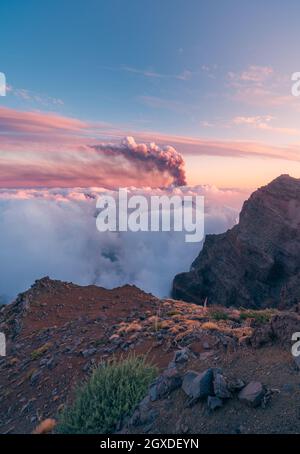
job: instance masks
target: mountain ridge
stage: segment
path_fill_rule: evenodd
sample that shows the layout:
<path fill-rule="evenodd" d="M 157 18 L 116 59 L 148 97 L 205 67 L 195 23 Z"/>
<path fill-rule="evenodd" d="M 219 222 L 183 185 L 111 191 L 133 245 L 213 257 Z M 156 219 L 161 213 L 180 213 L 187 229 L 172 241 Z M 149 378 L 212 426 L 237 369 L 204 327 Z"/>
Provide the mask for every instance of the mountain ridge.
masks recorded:
<path fill-rule="evenodd" d="M 263 186 L 253 193 L 243 205 L 239 218 L 238 224 L 222 234 L 207 235 L 203 247 L 198 256 L 194 261 L 189 272 L 177 274 L 173 280 L 172 297 L 201 304 L 207 299 L 212 304 L 231 306 L 255 308 L 273 307 L 286 308 L 298 303 L 300 298 L 300 180 L 285 174 L 280 176 L 267 185 Z"/>

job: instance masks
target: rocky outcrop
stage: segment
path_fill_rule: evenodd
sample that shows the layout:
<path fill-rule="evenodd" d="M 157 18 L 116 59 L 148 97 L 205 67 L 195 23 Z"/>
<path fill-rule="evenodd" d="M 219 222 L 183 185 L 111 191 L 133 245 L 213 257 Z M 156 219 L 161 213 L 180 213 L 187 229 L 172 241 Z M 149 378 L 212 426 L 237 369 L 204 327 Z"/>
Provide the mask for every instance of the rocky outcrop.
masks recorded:
<path fill-rule="evenodd" d="M 217 235 L 207 235 L 201 252 L 192 265 L 190 271 L 176 276 L 173 283 L 173 297 L 196 303 L 202 304 L 207 300 L 208 304 L 216 304 L 228 306 L 241 306 L 249 308 L 277 307 L 281 309 L 291 307 L 300 301 L 300 179 L 296 179 L 286 175 L 281 175 L 269 184 L 255 191 L 244 204 L 240 216 L 239 223 L 225 233 Z"/>
<path fill-rule="evenodd" d="M 255 328 L 251 337 L 250 340 L 251 345 L 256 348 L 261 347 L 261 346 L 275 341 L 279 343 L 283 346 L 287 348 L 291 346 L 292 337 L 293 333 L 296 333 L 300 331 L 300 318 L 299 314 L 290 311 L 276 314 L 271 318 L 269 322 Z"/>

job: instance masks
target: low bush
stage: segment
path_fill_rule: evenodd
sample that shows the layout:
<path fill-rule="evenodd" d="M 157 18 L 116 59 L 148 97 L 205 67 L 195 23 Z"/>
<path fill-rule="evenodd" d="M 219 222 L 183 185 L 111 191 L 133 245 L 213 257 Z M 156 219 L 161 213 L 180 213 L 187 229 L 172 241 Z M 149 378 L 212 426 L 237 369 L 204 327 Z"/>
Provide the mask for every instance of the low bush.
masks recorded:
<path fill-rule="evenodd" d="M 209 313 L 210 318 L 217 321 L 223 320 L 227 320 L 229 317 L 227 312 L 222 310 L 218 310 L 214 310 L 213 311 Z"/>
<path fill-rule="evenodd" d="M 249 319 L 253 319 L 258 323 L 263 324 L 268 322 L 274 314 L 276 311 L 269 309 L 265 309 L 267 310 L 245 310 L 241 311 L 240 315 L 240 319 L 243 320 Z"/>
<path fill-rule="evenodd" d="M 131 355 L 128 358 L 119 360 L 115 359 L 109 362 L 101 363 L 93 372 L 91 376 L 85 384 L 78 388 L 73 405 L 65 409 L 60 416 L 57 428 L 57 433 L 76 434 L 101 434 L 110 433 L 115 430 L 116 424 L 124 417 L 130 414 L 136 405 L 147 393 L 148 388 L 158 372 L 155 367 L 147 363 L 144 357 Z"/>

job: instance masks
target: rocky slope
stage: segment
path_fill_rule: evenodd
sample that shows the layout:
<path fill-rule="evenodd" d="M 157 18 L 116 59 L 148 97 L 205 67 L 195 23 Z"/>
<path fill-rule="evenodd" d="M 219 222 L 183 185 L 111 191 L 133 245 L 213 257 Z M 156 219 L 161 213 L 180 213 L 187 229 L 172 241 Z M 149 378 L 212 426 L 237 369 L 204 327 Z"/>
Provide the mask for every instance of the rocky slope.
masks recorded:
<path fill-rule="evenodd" d="M 0 359 L 0 433 L 30 433 L 41 423 L 53 427 L 64 406 L 73 400 L 75 387 L 89 375 L 95 364 L 114 356 L 125 356 L 131 352 L 148 355 L 149 360 L 159 367 L 161 375 L 150 388 L 148 396 L 119 428 L 120 432 L 141 433 L 152 433 L 263 432 L 299 432 L 300 381 L 298 366 L 290 352 L 292 332 L 299 331 L 300 317 L 297 311 L 281 312 L 276 310 L 254 311 L 202 306 L 169 299 L 159 299 L 132 286 L 126 286 L 112 290 L 91 286 L 84 287 L 43 278 L 9 305 L 0 309 L 0 331 L 7 335 L 7 357 Z M 199 374 L 204 372 L 210 379 L 218 380 L 218 388 L 211 380 L 209 394 L 191 390 L 185 376 L 191 377 L 190 370 L 197 383 L 204 383 Z M 254 385 L 257 394 L 255 408 L 247 405 Z M 252 382 L 259 382 L 250 386 L 250 393 L 246 385 Z M 239 396 L 242 388 L 247 397 Z"/>
<path fill-rule="evenodd" d="M 223 234 L 206 236 L 204 247 L 192 265 L 190 271 L 176 276 L 173 283 L 173 297 L 200 304 L 207 300 L 209 304 L 217 304 L 228 306 L 255 308 L 273 307 L 284 308 L 292 306 L 300 301 L 300 179 L 296 179 L 286 175 L 281 175 L 269 184 L 255 191 L 243 206 L 238 224 Z"/>

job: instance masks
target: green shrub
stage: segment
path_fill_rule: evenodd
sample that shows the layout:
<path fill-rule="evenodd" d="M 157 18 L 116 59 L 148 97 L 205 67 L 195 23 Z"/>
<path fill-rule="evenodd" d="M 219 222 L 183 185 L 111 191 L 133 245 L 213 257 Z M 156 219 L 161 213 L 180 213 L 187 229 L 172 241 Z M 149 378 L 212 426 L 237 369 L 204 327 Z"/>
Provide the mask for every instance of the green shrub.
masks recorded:
<path fill-rule="evenodd" d="M 31 352 L 30 356 L 32 360 L 34 360 L 39 358 L 42 356 L 52 347 L 52 343 L 48 342 L 37 349 Z"/>
<path fill-rule="evenodd" d="M 228 318 L 228 313 L 224 311 L 220 310 L 215 310 L 211 312 L 210 311 L 209 315 L 211 319 L 218 321 L 223 320 L 227 320 Z"/>
<path fill-rule="evenodd" d="M 274 314 L 276 311 L 269 309 L 265 309 L 267 310 L 245 310 L 240 313 L 240 318 L 241 320 L 245 320 L 250 318 L 254 319 L 257 323 L 263 324 L 268 322 Z"/>
<path fill-rule="evenodd" d="M 95 369 L 87 382 L 78 389 L 75 398 L 73 405 L 63 411 L 59 419 L 57 428 L 57 432 L 69 434 L 89 434 L 94 433 L 99 434 L 110 433 L 115 429 L 116 425 L 121 418 L 131 413 L 136 404 L 147 394 L 147 390 L 157 373 L 156 368 L 146 362 L 143 357 L 131 355 L 126 359 L 119 360 L 114 359 L 110 362 L 102 363 Z"/>

